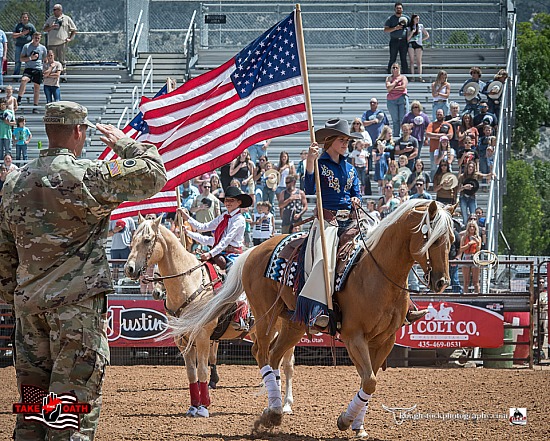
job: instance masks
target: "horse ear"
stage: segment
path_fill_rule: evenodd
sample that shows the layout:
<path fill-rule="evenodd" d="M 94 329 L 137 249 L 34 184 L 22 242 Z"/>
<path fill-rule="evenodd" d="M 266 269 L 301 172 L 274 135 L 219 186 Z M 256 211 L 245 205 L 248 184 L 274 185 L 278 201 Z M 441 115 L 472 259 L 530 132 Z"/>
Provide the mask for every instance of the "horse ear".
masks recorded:
<path fill-rule="evenodd" d="M 159 227 L 162 221 L 162 215 L 160 215 L 153 221 L 153 225 L 154 223 L 156 229 L 158 230 Z"/>
<path fill-rule="evenodd" d="M 141 214 L 139 211 L 138 216 L 138 224 L 141 224 L 144 220 L 145 222 L 145 219 Z"/>
<path fill-rule="evenodd" d="M 436 201 L 433 201 L 429 204 L 428 209 L 430 220 L 434 219 L 435 216 L 438 210 L 438 206 Z"/>
<path fill-rule="evenodd" d="M 457 203 L 453 205 L 446 205 L 445 208 L 451 215 L 453 215 L 458 205 L 458 203 Z"/>

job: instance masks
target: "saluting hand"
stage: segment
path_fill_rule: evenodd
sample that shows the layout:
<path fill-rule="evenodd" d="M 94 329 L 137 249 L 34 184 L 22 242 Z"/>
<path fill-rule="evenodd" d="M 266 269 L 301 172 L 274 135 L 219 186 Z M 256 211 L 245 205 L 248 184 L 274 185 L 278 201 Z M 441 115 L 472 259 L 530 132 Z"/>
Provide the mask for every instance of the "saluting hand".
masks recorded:
<path fill-rule="evenodd" d="M 117 128 L 112 125 L 106 124 L 102 124 L 98 123 L 96 125 L 97 129 L 105 136 L 101 136 L 99 139 L 112 149 L 114 146 L 120 139 L 128 137 L 125 133 L 121 130 Z"/>

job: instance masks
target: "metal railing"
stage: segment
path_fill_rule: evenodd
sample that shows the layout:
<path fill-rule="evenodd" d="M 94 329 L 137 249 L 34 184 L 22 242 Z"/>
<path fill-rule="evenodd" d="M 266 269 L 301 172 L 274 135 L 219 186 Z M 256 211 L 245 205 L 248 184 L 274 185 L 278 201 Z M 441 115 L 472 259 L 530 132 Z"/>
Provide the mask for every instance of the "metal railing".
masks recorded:
<path fill-rule="evenodd" d="M 186 62 L 185 72 L 184 76 L 184 80 L 187 81 L 190 77 L 190 69 L 194 66 L 198 59 L 198 55 L 195 51 L 196 35 L 196 17 L 197 13 L 196 9 L 193 13 L 186 35 L 183 45 L 184 49 L 184 55 Z"/>
<path fill-rule="evenodd" d="M 140 10 L 138 18 L 134 27 L 134 31 L 131 39 L 129 44 L 128 57 L 127 65 L 130 70 L 130 74 L 134 73 L 135 68 L 138 57 L 138 51 L 139 43 L 142 33 L 144 25 L 142 21 L 143 10 Z"/>
<path fill-rule="evenodd" d="M 148 82 L 150 86 L 149 88 L 150 93 L 153 93 L 153 59 L 151 55 L 149 55 L 141 71 L 141 96 L 143 96 Z"/>
<path fill-rule="evenodd" d="M 490 189 L 486 219 L 487 243 L 487 249 L 492 252 L 498 253 L 498 244 L 499 234 L 502 224 L 502 216 L 503 196 L 506 191 L 506 167 L 507 153 L 511 148 L 513 124 L 515 116 L 515 96 L 518 82 L 517 69 L 516 26 L 516 13 L 509 13 L 508 54 L 506 68 L 509 78 L 504 87 L 503 95 L 499 116 L 499 123 L 497 137 L 497 142 L 498 148 L 495 150 L 493 171 L 496 175 L 496 179 L 492 180 L 490 184 Z"/>

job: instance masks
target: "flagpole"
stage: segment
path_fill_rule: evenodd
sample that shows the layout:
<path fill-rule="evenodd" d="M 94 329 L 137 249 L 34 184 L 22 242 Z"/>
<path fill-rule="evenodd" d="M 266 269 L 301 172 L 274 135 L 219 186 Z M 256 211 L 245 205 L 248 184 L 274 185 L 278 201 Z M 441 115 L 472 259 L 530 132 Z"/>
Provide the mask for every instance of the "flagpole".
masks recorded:
<path fill-rule="evenodd" d="M 180 241 L 186 249 L 186 239 L 185 230 L 183 226 L 183 220 L 181 215 L 177 214 L 176 217 L 176 222 L 180 232 Z M 176 86 L 176 82 L 171 78 L 167 76 L 166 83 L 167 89 L 167 93 L 172 92 Z M 177 208 L 181 207 L 181 200 L 180 187 L 178 184 L 175 189 L 176 190 Z"/>
<path fill-rule="evenodd" d="M 333 305 L 330 287 L 330 281 L 327 256 L 328 255 L 325 237 L 324 220 L 321 192 L 320 178 L 318 162 L 318 158 L 316 158 L 314 164 L 314 171 L 316 190 L 316 199 L 317 215 L 319 222 L 319 227 L 322 250 L 326 300 L 328 309 L 333 311 Z M 296 4 L 296 18 L 297 40 L 300 57 L 301 70 L 303 82 L 306 109 L 307 113 L 310 136 L 311 143 L 315 142 L 315 133 L 311 103 L 305 49 L 301 16 L 301 11 L 300 4 Z"/>

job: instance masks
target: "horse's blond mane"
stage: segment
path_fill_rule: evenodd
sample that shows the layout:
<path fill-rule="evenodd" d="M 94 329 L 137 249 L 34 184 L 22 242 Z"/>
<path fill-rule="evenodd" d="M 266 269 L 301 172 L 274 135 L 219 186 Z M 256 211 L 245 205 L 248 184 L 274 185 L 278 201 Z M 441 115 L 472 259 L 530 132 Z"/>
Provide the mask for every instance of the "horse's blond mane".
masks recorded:
<path fill-rule="evenodd" d="M 404 217 L 409 210 L 421 207 L 426 207 L 423 213 L 421 219 L 415 232 L 419 231 L 424 224 L 428 224 L 430 228 L 428 239 L 420 251 L 420 253 L 424 253 L 433 245 L 436 240 L 445 235 L 453 235 L 452 216 L 444 207 L 441 203 L 436 202 L 438 209 L 433 220 L 429 221 L 429 211 L 427 207 L 433 201 L 421 199 L 410 199 L 399 205 L 398 208 L 382 220 L 374 230 L 367 240 L 367 245 L 369 249 L 373 250 L 379 243 L 382 236 L 386 229 L 394 225 Z"/>

